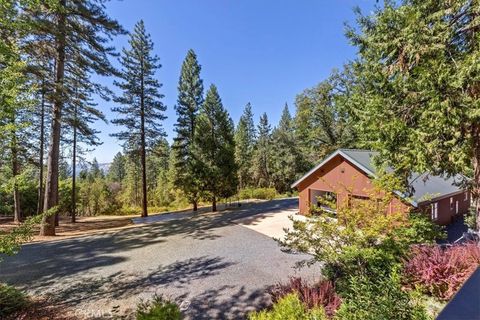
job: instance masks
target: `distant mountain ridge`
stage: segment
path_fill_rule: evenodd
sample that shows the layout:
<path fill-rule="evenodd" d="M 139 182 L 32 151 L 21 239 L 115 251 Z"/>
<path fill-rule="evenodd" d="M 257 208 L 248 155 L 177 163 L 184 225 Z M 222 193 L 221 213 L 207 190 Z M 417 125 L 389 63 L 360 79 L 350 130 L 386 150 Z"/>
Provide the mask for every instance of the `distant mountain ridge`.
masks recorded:
<path fill-rule="evenodd" d="M 92 166 L 90 163 L 82 163 L 77 165 L 77 175 L 82 171 L 86 170 L 90 170 Z M 98 163 L 99 169 L 105 174 L 107 174 L 109 171 L 111 164 L 111 162 L 107 163 Z"/>

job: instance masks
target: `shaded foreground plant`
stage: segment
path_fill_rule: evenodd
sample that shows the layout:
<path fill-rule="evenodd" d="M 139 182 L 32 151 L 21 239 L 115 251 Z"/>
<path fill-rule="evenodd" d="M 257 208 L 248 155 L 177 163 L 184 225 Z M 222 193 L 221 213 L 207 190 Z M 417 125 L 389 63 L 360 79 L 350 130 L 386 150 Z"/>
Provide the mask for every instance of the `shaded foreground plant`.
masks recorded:
<path fill-rule="evenodd" d="M 295 293 L 289 293 L 277 301 L 271 310 L 266 310 L 250 313 L 248 317 L 249 320 L 326 320 L 327 318 L 322 307 L 320 306 L 310 309 L 306 307 Z"/>
<path fill-rule="evenodd" d="M 299 277 L 291 277 L 288 283 L 282 284 L 278 284 L 269 290 L 273 302 L 276 303 L 283 298 L 291 293 L 295 293 L 303 304 L 309 309 L 320 307 L 324 309 L 327 316 L 332 317 L 341 304 L 341 298 L 336 294 L 334 286 L 331 281 L 324 280 L 311 285 L 306 281 Z"/>
<path fill-rule="evenodd" d="M 429 246 L 424 245 L 420 246 L 413 246 L 410 258 L 405 262 L 404 267 L 405 280 L 410 287 L 418 287 L 424 292 L 443 300 L 449 300 L 466 280 L 476 269 L 480 264 L 480 247 L 475 243 L 469 243 L 461 245 L 456 245 L 444 248 L 437 245 Z"/>
<path fill-rule="evenodd" d="M 24 308 L 28 305 L 28 299 L 26 295 L 22 292 L 18 290 L 13 287 L 0 283 L 0 319 L 4 319 L 13 314 L 18 312 Z"/>
<path fill-rule="evenodd" d="M 181 311 L 177 304 L 166 299 L 162 296 L 155 295 L 151 301 L 143 301 L 137 306 L 136 317 L 137 320 L 178 320 L 182 319 Z"/>
<path fill-rule="evenodd" d="M 375 278 L 367 277 L 363 275 L 355 276 L 351 276 L 348 280 L 349 285 L 348 290 L 342 294 L 343 302 L 336 314 L 335 319 L 351 319 L 374 320 L 384 319 L 425 320 L 429 318 L 425 309 L 418 298 L 416 299 L 415 294 L 404 291 L 401 286 L 400 277 L 394 269 L 391 274 L 385 277 Z"/>

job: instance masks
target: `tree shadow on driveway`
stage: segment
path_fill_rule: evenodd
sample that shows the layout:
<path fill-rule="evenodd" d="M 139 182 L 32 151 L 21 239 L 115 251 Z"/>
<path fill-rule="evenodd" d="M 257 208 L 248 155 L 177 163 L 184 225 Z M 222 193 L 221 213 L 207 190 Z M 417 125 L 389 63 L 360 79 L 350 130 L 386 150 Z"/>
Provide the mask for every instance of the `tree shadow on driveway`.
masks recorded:
<path fill-rule="evenodd" d="M 57 303 L 72 306 L 76 306 L 80 303 L 87 304 L 93 304 L 101 300 L 117 301 L 121 305 L 121 300 L 135 298 L 146 292 L 154 293 L 159 288 L 166 286 L 173 288 L 184 290 L 188 290 L 188 286 L 194 281 L 199 280 L 203 280 L 209 277 L 216 275 L 224 269 L 235 264 L 223 261 L 220 257 L 211 257 L 204 256 L 180 261 L 171 264 L 159 267 L 145 274 L 127 273 L 122 271 L 103 277 L 92 277 L 84 276 L 69 283 L 69 285 L 50 292 L 50 299 Z"/>
<path fill-rule="evenodd" d="M 203 320 L 218 319 L 246 319 L 248 313 L 257 310 L 263 309 L 271 304 L 271 299 L 267 292 L 268 287 L 251 291 L 242 286 L 240 287 L 236 286 L 224 285 L 218 288 L 207 290 L 196 296 L 191 300 L 188 309 L 184 310 L 183 312 L 187 319 Z M 185 299 L 182 295 L 178 300 Z"/>
<path fill-rule="evenodd" d="M 165 237 L 176 235 L 180 235 L 193 238 L 197 240 L 214 240 L 222 237 L 216 231 L 217 229 L 234 224 L 241 220 L 243 224 L 255 224 L 269 216 L 262 215 L 267 212 L 270 215 L 298 207 L 298 199 L 294 198 L 290 199 L 273 200 L 268 202 L 249 204 L 245 204 L 241 207 L 226 211 L 211 213 L 201 213 L 182 219 L 172 220 L 161 222 L 157 222 L 141 227 L 150 232 Z"/>

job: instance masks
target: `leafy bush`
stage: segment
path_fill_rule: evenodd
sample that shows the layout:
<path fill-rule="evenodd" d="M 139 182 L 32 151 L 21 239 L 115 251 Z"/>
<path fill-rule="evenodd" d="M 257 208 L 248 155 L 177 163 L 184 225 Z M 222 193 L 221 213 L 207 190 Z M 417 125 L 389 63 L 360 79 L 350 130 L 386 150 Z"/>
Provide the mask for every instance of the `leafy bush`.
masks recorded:
<path fill-rule="evenodd" d="M 138 305 L 136 313 L 136 320 L 174 320 L 183 319 L 178 305 L 173 302 L 167 300 L 161 296 L 156 296 L 150 301 L 142 302 Z"/>
<path fill-rule="evenodd" d="M 13 314 L 20 311 L 28 305 L 28 300 L 26 295 L 20 291 L 10 286 L 0 283 L 0 319 L 4 319 Z"/>
<path fill-rule="evenodd" d="M 425 292 L 430 294 L 440 299 L 448 300 L 474 271 L 480 263 L 480 249 L 477 243 L 469 243 L 462 245 L 456 245 L 448 247 L 444 249 L 437 245 L 431 246 L 413 246 L 411 256 L 405 263 L 404 272 L 406 280 L 410 287 L 418 287 Z"/>
<path fill-rule="evenodd" d="M 249 315 L 248 319 L 253 320 L 323 320 L 327 319 L 324 310 L 320 307 L 316 307 L 312 309 L 308 310 L 307 309 L 296 294 L 290 293 L 285 296 L 279 300 L 274 305 L 271 311 L 264 310 L 259 312 L 254 312 Z"/>
<path fill-rule="evenodd" d="M 240 199 L 259 199 L 270 200 L 274 199 L 277 195 L 276 190 L 273 188 L 248 188 L 240 190 L 239 195 Z"/>
<path fill-rule="evenodd" d="M 295 293 L 303 304 L 310 309 L 317 307 L 322 307 L 327 315 L 331 317 L 341 304 L 341 298 L 335 293 L 335 289 L 331 281 L 321 281 L 312 285 L 298 277 L 292 277 L 287 284 L 279 284 L 273 287 L 269 292 L 274 302 L 277 302 L 288 294 Z"/>
<path fill-rule="evenodd" d="M 475 230 L 477 229 L 477 216 L 475 208 L 471 208 L 473 209 L 470 209 L 466 215 L 465 214 L 464 221 L 465 223 L 470 229 Z"/>
<path fill-rule="evenodd" d="M 13 255 L 17 253 L 20 249 L 22 243 L 29 241 L 32 237 L 35 226 L 41 222 L 42 215 L 38 215 L 27 218 L 23 223 L 9 231 L 0 231 L 0 263 L 2 260 L 2 255 Z M 52 215 L 56 213 L 56 206 L 43 214 L 48 215 Z"/>
<path fill-rule="evenodd" d="M 402 290 L 400 281 L 398 276 L 394 271 L 390 276 L 379 278 L 370 278 L 363 276 L 353 276 L 349 278 L 349 287 L 348 291 L 344 293 L 343 302 L 336 314 L 336 319 L 351 319 L 372 320 L 395 319 L 406 319 L 419 320 L 428 319 L 426 311 L 417 300 L 412 297 L 409 293 Z"/>
<path fill-rule="evenodd" d="M 369 277 L 376 277 L 388 275 L 392 269 L 401 265 L 411 245 L 418 243 L 433 243 L 436 237 L 440 235 L 439 229 L 433 223 L 423 216 L 405 213 L 402 207 L 397 207 L 391 204 L 395 194 L 385 193 L 382 188 L 378 187 L 370 191 L 369 198 L 349 205 L 343 204 L 338 206 L 334 217 L 323 214 L 316 216 L 304 221 L 300 220 L 293 220 L 293 227 L 280 242 L 284 249 L 312 254 L 312 262 L 318 261 L 323 263 L 322 273 L 328 279 L 334 282 L 338 292 L 342 291 L 342 287 L 350 276 L 361 275 Z"/>

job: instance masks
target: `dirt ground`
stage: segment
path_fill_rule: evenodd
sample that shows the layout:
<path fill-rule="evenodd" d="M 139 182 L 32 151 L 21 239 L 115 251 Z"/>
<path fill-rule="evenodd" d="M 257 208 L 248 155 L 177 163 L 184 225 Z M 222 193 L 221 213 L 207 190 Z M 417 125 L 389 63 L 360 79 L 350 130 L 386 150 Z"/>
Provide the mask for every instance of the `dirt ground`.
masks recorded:
<path fill-rule="evenodd" d="M 107 230 L 112 230 L 126 228 L 133 226 L 131 219 L 137 216 L 106 216 L 84 217 L 77 217 L 77 222 L 73 224 L 70 220 L 70 217 L 60 217 L 59 225 L 56 229 L 56 236 L 51 237 L 41 237 L 37 235 L 39 230 L 35 230 L 32 242 L 54 240 L 68 238 L 87 234 L 91 234 Z M 13 218 L 11 217 L 0 216 L 0 231 L 9 231 L 17 225 L 13 223 Z"/>
<path fill-rule="evenodd" d="M 84 217 L 77 217 L 76 223 L 71 223 L 70 216 L 60 216 L 59 226 L 56 227 L 56 236 L 52 236 L 42 237 L 38 235 L 39 229 L 35 230 L 34 235 L 31 242 L 36 242 L 57 240 L 70 238 L 83 235 L 93 234 L 104 231 L 124 229 L 134 227 L 139 225 L 139 223 L 134 224 L 132 220 L 140 215 L 123 215 L 121 216 L 109 215 L 104 216 Z M 16 226 L 13 221 L 13 216 L 0 216 L 0 232 L 8 232 Z M 192 213 L 191 207 L 174 211 L 149 214 L 149 217 L 154 217 L 158 215 L 163 215 L 171 213 Z M 233 204 L 217 203 L 217 211 L 231 210 L 237 207 Z M 210 211 L 211 206 L 199 206 L 198 213 L 206 213 Z M 265 200 L 251 199 L 240 201 L 245 204 L 251 204 L 259 202 L 264 202 Z"/>

